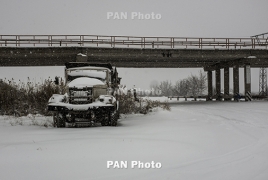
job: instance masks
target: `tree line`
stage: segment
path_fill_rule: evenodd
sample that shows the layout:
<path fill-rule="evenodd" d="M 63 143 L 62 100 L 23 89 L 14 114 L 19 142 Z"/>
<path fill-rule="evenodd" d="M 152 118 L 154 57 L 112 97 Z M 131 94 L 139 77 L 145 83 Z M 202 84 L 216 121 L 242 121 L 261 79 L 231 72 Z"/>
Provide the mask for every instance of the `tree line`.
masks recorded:
<path fill-rule="evenodd" d="M 207 78 L 205 73 L 201 71 L 200 70 L 199 75 L 192 75 L 184 79 L 180 80 L 178 80 L 173 86 L 172 83 L 170 81 L 166 80 L 161 82 L 157 85 L 151 85 L 151 89 L 161 90 L 160 91 L 162 96 L 198 96 L 202 95 L 206 92 L 207 88 Z"/>

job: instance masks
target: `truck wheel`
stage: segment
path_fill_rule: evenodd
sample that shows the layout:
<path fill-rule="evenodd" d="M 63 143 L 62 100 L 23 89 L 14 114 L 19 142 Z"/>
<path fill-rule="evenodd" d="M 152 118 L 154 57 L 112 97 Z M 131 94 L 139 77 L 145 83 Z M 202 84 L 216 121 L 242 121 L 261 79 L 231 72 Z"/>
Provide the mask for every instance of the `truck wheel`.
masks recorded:
<path fill-rule="evenodd" d="M 56 113 L 53 113 L 53 126 L 56 127 L 57 126 Z"/>
<path fill-rule="evenodd" d="M 110 115 L 111 119 L 110 117 L 111 126 L 117 126 L 117 122 L 119 115 L 118 111 L 116 110 L 115 112 L 111 113 L 111 117 Z"/>
<path fill-rule="evenodd" d="M 104 126 L 108 126 L 109 124 L 109 122 L 105 119 L 104 118 L 101 122 L 101 125 Z"/>
<path fill-rule="evenodd" d="M 54 122 L 56 122 L 56 124 L 57 128 L 61 128 L 65 127 L 65 119 L 62 114 L 58 113 L 57 112 L 55 118 Z"/>
<path fill-rule="evenodd" d="M 100 117 L 102 118 L 101 123 L 102 126 L 109 126 L 109 122 L 110 118 L 109 120 L 109 115 L 110 114 L 106 113 L 102 115 L 104 116 Z"/>

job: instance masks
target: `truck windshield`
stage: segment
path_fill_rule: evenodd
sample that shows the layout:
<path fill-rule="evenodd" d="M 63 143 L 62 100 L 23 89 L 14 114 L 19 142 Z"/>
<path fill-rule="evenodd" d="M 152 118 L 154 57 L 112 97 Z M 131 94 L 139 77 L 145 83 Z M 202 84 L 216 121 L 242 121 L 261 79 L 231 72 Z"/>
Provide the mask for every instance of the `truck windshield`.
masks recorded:
<path fill-rule="evenodd" d="M 77 78 L 82 77 L 88 77 L 98 79 L 104 82 L 105 81 L 106 81 L 107 72 L 106 71 L 108 70 L 98 70 L 92 69 L 94 70 L 88 69 L 83 70 L 79 69 L 75 69 L 77 70 L 67 70 L 67 81 L 71 81 Z"/>

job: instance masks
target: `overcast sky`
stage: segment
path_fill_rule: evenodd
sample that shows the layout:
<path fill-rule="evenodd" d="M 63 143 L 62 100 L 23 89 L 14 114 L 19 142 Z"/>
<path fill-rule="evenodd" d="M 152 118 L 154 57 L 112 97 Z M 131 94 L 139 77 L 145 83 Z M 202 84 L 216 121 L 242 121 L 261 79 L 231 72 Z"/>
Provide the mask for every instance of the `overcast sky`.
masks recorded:
<path fill-rule="evenodd" d="M 142 36 L 163 36 L 186 37 L 249 37 L 252 35 L 268 32 L 268 0 L 74 0 L 0 0 L 0 34 L 28 35 L 32 34 L 49 35 L 60 35 L 64 34 L 75 35 L 119 35 Z M 130 86 L 135 85 L 144 88 L 148 88 L 152 80 L 157 80 L 159 81 L 167 79 L 173 81 L 186 77 L 192 73 L 195 74 L 200 70 L 193 69 L 120 69 L 123 82 Z M 137 18 L 131 19 L 131 13 L 139 12 L 144 15 L 153 13 L 161 15 L 161 19 L 154 19 L 142 20 Z M 128 13 L 128 19 L 113 19 L 115 16 L 107 18 L 108 12 L 119 13 Z M 14 75 L 19 77 L 28 76 L 27 71 L 17 68 L 16 72 L 12 69 Z M 9 74 L 6 69 L 1 68 L 0 76 L 9 78 Z M 59 73 L 55 69 L 46 70 L 47 76 Z M 38 70 L 35 77 L 44 76 Z M 258 77 L 254 77 L 252 81 L 258 81 Z M 252 87 L 258 90 L 258 87 Z"/>

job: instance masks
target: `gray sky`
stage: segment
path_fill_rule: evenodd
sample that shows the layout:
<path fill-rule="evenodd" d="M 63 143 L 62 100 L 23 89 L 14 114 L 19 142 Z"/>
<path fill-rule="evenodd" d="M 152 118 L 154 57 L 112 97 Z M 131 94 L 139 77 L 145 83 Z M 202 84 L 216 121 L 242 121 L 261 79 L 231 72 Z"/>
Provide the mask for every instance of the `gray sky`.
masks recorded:
<path fill-rule="evenodd" d="M 60 35 L 64 34 L 75 35 L 120 35 L 143 36 L 164 36 L 187 37 L 247 37 L 261 33 L 268 32 L 268 0 L 75 0 L 0 0 L 0 34 L 12 34 L 16 35 L 25 34 Z M 152 80 L 171 80 L 172 82 L 198 72 L 199 69 L 127 69 L 120 69 L 123 82 L 130 86 L 134 85 L 144 88 L 148 88 Z M 143 14 L 151 13 L 160 14 L 162 19 L 156 20 L 148 20 L 130 19 L 131 12 L 139 12 Z M 107 19 L 107 12 L 128 12 L 128 19 Z M 12 74 L 19 77 L 29 76 L 25 70 L 19 70 L 18 69 Z M 10 78 L 7 72 L 0 68 L 0 74 L 1 78 L 6 77 Z M 47 77 L 60 71 L 51 72 L 47 72 Z M 253 77 L 253 81 L 258 81 L 258 77 Z M 37 71 L 36 78 L 38 75 L 42 71 Z M 258 87 L 253 87 L 254 90 L 258 90 Z"/>
<path fill-rule="evenodd" d="M 247 37 L 268 31 L 268 13 L 267 9 L 268 5 L 268 0 L 74 0 L 1 0 L 0 13 L 0 30 L 1 34 L 86 34 L 109 35 L 124 35 L 147 36 L 165 36 L 188 37 Z M 128 18 L 127 20 L 107 20 L 107 12 L 140 12 L 144 14 L 154 12 L 162 15 L 161 20 L 141 20 Z"/>

